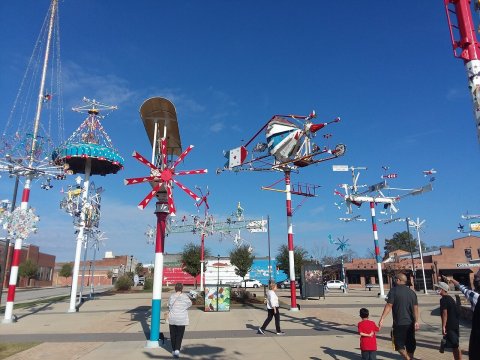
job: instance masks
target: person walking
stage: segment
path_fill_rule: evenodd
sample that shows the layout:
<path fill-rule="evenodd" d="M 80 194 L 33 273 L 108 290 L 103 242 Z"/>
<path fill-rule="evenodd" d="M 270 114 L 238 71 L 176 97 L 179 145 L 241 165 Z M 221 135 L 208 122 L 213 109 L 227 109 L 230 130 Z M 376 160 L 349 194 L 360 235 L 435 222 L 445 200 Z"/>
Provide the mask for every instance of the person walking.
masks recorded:
<path fill-rule="evenodd" d="M 445 348 L 451 348 L 453 353 L 454 360 L 461 360 L 462 357 L 459 345 L 459 312 L 455 302 L 452 297 L 448 295 L 449 285 L 444 282 L 440 282 L 434 285 L 438 290 L 441 296 L 440 303 L 440 307 L 443 339 L 441 343 L 440 352 L 443 353 Z"/>
<path fill-rule="evenodd" d="M 279 303 L 277 293 L 276 295 L 275 291 L 278 287 L 274 281 L 270 281 L 269 285 L 269 289 L 266 294 L 267 298 L 267 310 L 268 314 L 266 319 L 261 327 L 259 327 L 257 333 L 260 334 L 265 335 L 265 330 L 268 325 L 274 316 L 275 320 L 276 334 L 279 335 L 285 335 L 285 333 L 281 330 L 280 323 Z"/>
<path fill-rule="evenodd" d="M 362 320 L 358 324 L 358 331 L 360 335 L 360 345 L 362 360 L 376 360 L 377 345 L 375 333 L 379 331 L 379 329 L 375 323 L 369 319 L 369 310 L 365 308 L 361 308 L 359 314 Z"/>
<path fill-rule="evenodd" d="M 189 318 L 187 309 L 192 306 L 192 302 L 188 296 L 182 292 L 183 290 L 183 284 L 178 282 L 175 286 L 175 293 L 170 296 L 168 302 L 169 314 L 168 319 L 172 350 L 172 355 L 176 358 L 180 358 L 180 351 L 183 338 L 185 332 L 185 328 L 189 323 Z"/>
<path fill-rule="evenodd" d="M 416 293 L 407 286 L 407 278 L 405 274 L 399 273 L 393 278 L 393 286 L 387 296 L 387 303 L 384 308 L 383 312 L 378 323 L 379 330 L 382 328 L 385 317 L 391 312 L 393 320 L 392 331 L 393 342 L 395 346 L 395 350 L 399 352 L 403 359 L 408 360 L 413 360 L 416 347 L 415 331 L 419 329 L 419 325 L 418 321 L 419 317 L 418 301 Z"/>
<path fill-rule="evenodd" d="M 473 312 L 471 331 L 469 342 L 469 359 L 480 359 L 480 306 L 477 306 L 479 302 L 480 286 L 480 269 L 474 276 L 473 282 L 475 291 L 469 289 L 451 277 L 451 279 L 441 276 L 446 280 L 453 283 L 456 288 L 460 290 L 469 301 Z"/>

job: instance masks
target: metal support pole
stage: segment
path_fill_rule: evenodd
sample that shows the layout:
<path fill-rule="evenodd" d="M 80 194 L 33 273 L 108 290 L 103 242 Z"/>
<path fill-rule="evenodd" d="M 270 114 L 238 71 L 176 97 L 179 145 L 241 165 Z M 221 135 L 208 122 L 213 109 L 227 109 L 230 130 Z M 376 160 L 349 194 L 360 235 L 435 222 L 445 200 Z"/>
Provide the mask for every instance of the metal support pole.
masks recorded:
<path fill-rule="evenodd" d="M 377 265 L 378 278 L 379 282 L 380 292 L 380 296 L 381 298 L 385 298 L 385 294 L 383 280 L 382 266 L 380 253 L 380 249 L 378 240 L 378 236 L 376 220 L 375 208 L 375 204 L 374 202 L 370 202 L 371 215 L 372 223 L 373 234 L 374 238 L 375 254 Z"/>
<path fill-rule="evenodd" d="M 5 280 L 6 272 L 8 261 L 8 256 L 10 244 L 10 235 L 8 232 L 7 235 L 5 244 L 5 248 L 0 276 L 0 303 L 1 305 L 1 301 L 3 289 L 3 285 Z M 19 177 L 17 174 L 16 176 L 13 195 L 10 211 L 12 214 L 15 209 L 16 205 L 17 192 L 18 192 Z M 11 261 L 10 264 L 11 266 Z"/>
<path fill-rule="evenodd" d="M 157 227 L 155 247 L 155 260 L 153 285 L 152 302 L 151 321 L 150 338 L 146 344 L 146 348 L 156 348 L 160 347 L 159 343 L 161 307 L 162 287 L 163 277 L 164 255 L 164 248 L 166 228 L 166 221 L 168 214 L 168 206 L 165 196 L 165 201 L 158 201 L 156 205 Z"/>
<path fill-rule="evenodd" d="M 201 253 L 200 262 L 201 268 L 200 287 L 200 291 L 204 291 L 204 241 L 205 235 L 203 231 L 202 230 L 201 243 Z"/>
<path fill-rule="evenodd" d="M 269 223 L 270 225 L 269 215 L 267 215 L 267 228 L 268 246 L 268 260 L 269 278 L 269 284 L 272 279 L 272 274 L 271 261 L 270 236 L 270 228 Z"/>
<path fill-rule="evenodd" d="M 411 236 L 409 224 L 410 219 L 407 216 L 406 220 L 408 236 L 408 242 L 410 253 L 412 265 L 412 272 L 414 284 L 414 290 L 416 286 L 416 273 L 413 255 L 413 251 L 411 241 Z"/>
<path fill-rule="evenodd" d="M 288 244 L 289 260 L 290 289 L 291 295 L 291 311 L 298 311 L 296 300 L 296 288 L 294 260 L 294 255 L 293 232 L 292 215 L 291 194 L 290 171 L 285 171 L 286 197 L 287 221 Z"/>

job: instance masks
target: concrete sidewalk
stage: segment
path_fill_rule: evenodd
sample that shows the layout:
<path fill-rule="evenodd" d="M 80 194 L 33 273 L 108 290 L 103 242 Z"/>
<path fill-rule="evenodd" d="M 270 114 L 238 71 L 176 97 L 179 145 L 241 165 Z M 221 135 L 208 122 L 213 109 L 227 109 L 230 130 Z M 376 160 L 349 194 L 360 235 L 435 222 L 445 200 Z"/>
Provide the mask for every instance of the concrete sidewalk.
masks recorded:
<path fill-rule="evenodd" d="M 296 300 L 302 311 L 290 311 L 289 290 L 279 291 L 279 299 L 284 305 L 281 314 L 281 325 L 286 336 L 275 335 L 273 320 L 264 336 L 255 332 L 266 316 L 263 306 L 233 306 L 230 312 L 208 313 L 194 307 L 189 311 L 190 321 L 182 346 L 181 359 L 276 359 L 335 359 L 360 359 L 359 338 L 357 332 L 358 312 L 361 307 L 368 307 L 373 321 L 377 322 L 385 304 L 385 300 L 377 298 L 375 293 L 352 289 L 349 293 L 329 292 L 326 299 Z M 78 313 L 67 313 L 68 302 L 45 304 L 34 308 L 14 310 L 18 322 L 11 324 L 0 324 L 0 342 L 24 342 L 39 341 L 40 345 L 8 358 L 12 360 L 29 359 L 55 360 L 76 359 L 88 360 L 109 359 L 172 359 L 167 326 L 162 319 L 161 328 L 167 339 L 161 347 L 153 349 L 145 348 L 146 341 L 149 337 L 151 293 L 106 294 L 83 304 Z M 421 328 L 417 335 L 417 346 L 416 359 L 431 360 L 453 359 L 452 353 L 439 354 L 438 349 L 441 336 L 439 310 L 439 295 L 419 295 Z M 399 359 L 398 354 L 392 349 L 389 335 L 391 324 L 391 315 L 378 335 L 377 359 Z M 465 353 L 468 348 L 470 328 L 461 324 L 461 346 Z M 171 293 L 163 293 L 165 300 Z"/>

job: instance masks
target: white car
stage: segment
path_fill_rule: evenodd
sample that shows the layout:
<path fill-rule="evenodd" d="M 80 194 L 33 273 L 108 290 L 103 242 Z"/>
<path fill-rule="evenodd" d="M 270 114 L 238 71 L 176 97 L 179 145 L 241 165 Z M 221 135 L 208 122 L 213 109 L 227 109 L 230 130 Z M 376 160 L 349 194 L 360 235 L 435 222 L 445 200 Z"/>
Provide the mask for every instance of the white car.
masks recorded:
<path fill-rule="evenodd" d="M 343 290 L 345 288 L 345 284 L 343 281 L 337 280 L 329 280 L 331 281 L 327 281 L 326 285 L 328 290 L 333 289 L 339 289 Z"/>
<path fill-rule="evenodd" d="M 261 282 L 257 280 L 253 279 L 245 279 L 245 280 L 238 282 L 234 285 L 235 287 L 240 288 L 240 287 L 247 288 L 258 288 L 263 286 Z"/>

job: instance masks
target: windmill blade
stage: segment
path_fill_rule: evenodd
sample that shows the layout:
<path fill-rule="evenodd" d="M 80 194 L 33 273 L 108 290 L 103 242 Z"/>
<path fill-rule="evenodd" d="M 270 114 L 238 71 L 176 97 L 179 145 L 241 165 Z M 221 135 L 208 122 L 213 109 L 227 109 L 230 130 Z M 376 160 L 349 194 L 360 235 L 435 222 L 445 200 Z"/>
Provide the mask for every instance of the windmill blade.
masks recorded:
<path fill-rule="evenodd" d="M 172 191 L 171 182 L 168 182 L 166 186 L 168 203 L 169 211 L 169 213 L 173 216 L 177 215 L 176 214 L 176 209 L 174 204 Z"/>
<path fill-rule="evenodd" d="M 160 143 L 161 152 L 162 168 L 163 170 L 167 165 L 167 143 L 166 138 L 161 138 Z"/>
<path fill-rule="evenodd" d="M 141 155 L 138 152 L 134 151 L 132 155 L 135 159 L 139 161 L 153 170 L 158 171 L 158 168 Z"/>
<path fill-rule="evenodd" d="M 176 180 L 174 179 L 171 180 L 186 193 L 196 201 L 196 202 L 200 200 L 200 196 L 199 198 L 198 195 L 197 195 L 192 191 Z"/>
<path fill-rule="evenodd" d="M 175 171 L 174 175 L 182 176 L 180 175 L 189 175 L 204 174 L 208 173 L 208 169 L 197 169 L 195 170 L 188 170 L 176 172 Z"/>
<path fill-rule="evenodd" d="M 124 179 L 124 185 L 129 185 L 147 182 L 155 182 L 162 181 L 160 177 L 152 176 L 148 176 L 150 177 L 144 177 L 134 178 Z"/>
<path fill-rule="evenodd" d="M 175 168 L 186 156 L 194 147 L 193 145 L 189 145 L 186 150 L 183 151 L 183 152 L 177 159 L 174 163 L 172 167 Z"/>
<path fill-rule="evenodd" d="M 143 200 L 138 204 L 138 208 L 142 210 L 144 209 L 156 194 L 160 189 L 163 184 L 164 183 L 159 183 L 159 184 L 155 186 Z"/>

